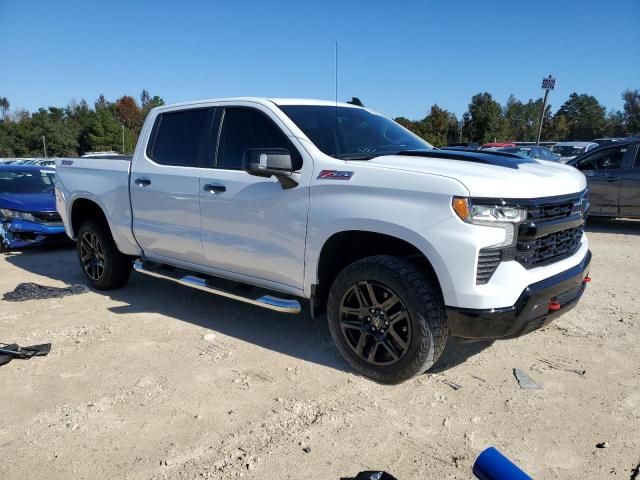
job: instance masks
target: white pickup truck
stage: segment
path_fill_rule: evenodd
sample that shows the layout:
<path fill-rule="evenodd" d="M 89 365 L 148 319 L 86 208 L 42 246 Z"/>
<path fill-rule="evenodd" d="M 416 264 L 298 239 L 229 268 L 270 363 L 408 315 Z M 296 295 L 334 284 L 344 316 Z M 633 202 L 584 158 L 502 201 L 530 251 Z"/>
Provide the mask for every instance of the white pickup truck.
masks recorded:
<path fill-rule="evenodd" d="M 282 312 L 298 313 L 305 298 L 314 317 L 326 312 L 330 330 L 339 351 L 356 370 L 383 383 L 398 383 L 427 370 L 438 360 L 449 336 L 477 339 L 513 338 L 538 329 L 576 304 L 586 287 L 591 256 L 583 229 L 588 209 L 585 176 L 573 167 L 501 153 L 438 150 L 384 116 L 355 105 L 302 99 L 234 98 L 193 102 L 156 108 L 148 115 L 132 158 L 59 159 L 57 167 L 57 206 L 69 236 L 77 240 L 78 258 L 89 283 L 98 290 L 122 287 L 133 270 Z"/>

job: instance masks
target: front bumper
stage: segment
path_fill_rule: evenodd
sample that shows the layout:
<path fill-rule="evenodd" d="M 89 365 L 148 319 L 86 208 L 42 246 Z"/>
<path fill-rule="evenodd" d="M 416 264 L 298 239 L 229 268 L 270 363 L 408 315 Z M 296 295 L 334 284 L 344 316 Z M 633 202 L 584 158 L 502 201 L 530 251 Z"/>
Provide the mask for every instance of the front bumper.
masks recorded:
<path fill-rule="evenodd" d="M 29 246 L 34 246 L 52 242 L 61 242 L 67 239 L 63 225 L 49 225 L 25 220 L 15 219 L 10 220 L 0 220 L 0 247 L 7 249 L 21 248 Z"/>
<path fill-rule="evenodd" d="M 591 253 L 589 250 L 583 260 L 577 265 L 565 271 L 526 287 L 514 305 L 506 308 L 480 309 L 471 309 L 451 307 L 447 307 L 448 322 L 453 336 L 471 339 L 501 339 L 514 338 L 548 325 L 552 320 L 574 307 L 582 296 L 586 287 L 585 279 L 588 275 L 591 259 Z M 555 310 L 549 309 L 552 302 L 557 309 L 559 303 L 559 309 Z"/>

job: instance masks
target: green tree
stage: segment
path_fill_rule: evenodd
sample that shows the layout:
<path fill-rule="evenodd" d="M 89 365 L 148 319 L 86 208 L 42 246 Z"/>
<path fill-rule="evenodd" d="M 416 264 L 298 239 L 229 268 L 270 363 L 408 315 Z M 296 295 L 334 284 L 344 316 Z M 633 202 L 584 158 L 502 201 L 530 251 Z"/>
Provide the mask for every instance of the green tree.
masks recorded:
<path fill-rule="evenodd" d="M 605 107 L 599 104 L 596 98 L 591 95 L 572 93 L 569 98 L 560 108 L 556 114 L 565 117 L 568 128 L 568 138 L 572 140 L 583 140 L 587 141 L 605 134 L 606 127 L 605 114 Z"/>
<path fill-rule="evenodd" d="M 431 107 L 429 114 L 420 122 L 423 124 L 422 131 L 426 140 L 433 145 L 439 147 L 447 145 L 453 129 L 453 135 L 455 138 L 455 131 L 457 123 L 455 115 L 441 108 L 436 104 Z"/>
<path fill-rule="evenodd" d="M 140 97 L 141 101 L 141 107 L 142 123 L 145 119 L 151 109 L 165 104 L 164 100 L 160 96 L 155 96 L 151 97 L 149 93 L 146 89 L 143 89 Z"/>
<path fill-rule="evenodd" d="M 69 120 L 65 113 L 65 109 L 56 107 L 50 107 L 47 109 L 41 108 L 31 116 L 29 133 L 27 134 L 26 143 L 30 154 L 39 156 L 44 154 L 42 136 L 46 138 L 47 155 L 51 157 L 56 156 L 73 156 L 77 155 L 78 147 L 78 142 L 74 130 L 73 124 Z M 26 123 L 24 120 L 20 124 Z"/>
<path fill-rule="evenodd" d="M 625 135 L 626 131 L 626 127 L 625 116 L 621 111 L 617 111 L 611 110 L 607 115 L 605 122 L 605 132 L 606 136 L 611 137 L 621 137 Z"/>
<path fill-rule="evenodd" d="M 471 139 L 476 142 L 483 143 L 491 142 L 495 139 L 501 139 L 503 135 L 503 117 L 501 105 L 488 93 L 484 92 L 473 96 L 469 105 L 469 113 L 471 121 Z"/>
<path fill-rule="evenodd" d="M 533 141 L 537 140 L 538 131 L 543 100 L 530 100 L 526 103 L 521 102 L 511 94 L 504 109 L 504 123 L 503 138 L 506 140 L 529 141 Z M 547 104 L 543 120 L 543 133 L 551 120 L 551 107 Z"/>
<path fill-rule="evenodd" d="M 109 106 L 110 104 L 103 94 L 100 94 L 98 98 L 94 103 L 94 107 L 96 111 L 100 108 L 105 108 Z"/>
<path fill-rule="evenodd" d="M 558 141 L 563 141 L 569 138 L 570 131 L 568 122 L 566 116 L 560 114 L 556 114 L 553 118 L 550 126 L 548 130 L 548 136 L 545 136 L 546 139 Z"/>
<path fill-rule="evenodd" d="M 9 120 L 0 122 L 0 157 L 16 157 L 16 126 L 15 122 Z"/>
<path fill-rule="evenodd" d="M 121 151 L 122 147 L 122 129 L 121 125 L 118 121 L 115 111 L 115 107 L 107 102 L 96 102 L 96 109 L 91 118 L 87 134 L 87 143 L 88 147 L 86 151 Z"/>
<path fill-rule="evenodd" d="M 81 155 L 85 152 L 91 150 L 89 139 L 89 131 L 92 119 L 95 114 L 95 112 L 89 108 L 86 100 L 82 99 L 79 103 L 73 102 L 70 103 L 65 110 L 65 112 L 78 143 L 77 155 Z"/>
<path fill-rule="evenodd" d="M 640 133 L 640 90 L 635 89 L 633 90 L 628 89 L 623 92 L 622 96 L 624 104 L 623 108 L 624 110 L 624 118 L 626 125 L 626 129 L 628 133 Z"/>
<path fill-rule="evenodd" d="M 410 120 L 405 117 L 398 117 L 393 120 L 395 121 L 415 134 L 423 138 L 425 135 L 422 123 L 420 121 L 416 121 Z"/>
<path fill-rule="evenodd" d="M 5 97 L 0 97 L 0 111 L 2 114 L 3 121 L 5 119 L 6 113 L 10 108 L 10 104 L 9 100 Z"/>

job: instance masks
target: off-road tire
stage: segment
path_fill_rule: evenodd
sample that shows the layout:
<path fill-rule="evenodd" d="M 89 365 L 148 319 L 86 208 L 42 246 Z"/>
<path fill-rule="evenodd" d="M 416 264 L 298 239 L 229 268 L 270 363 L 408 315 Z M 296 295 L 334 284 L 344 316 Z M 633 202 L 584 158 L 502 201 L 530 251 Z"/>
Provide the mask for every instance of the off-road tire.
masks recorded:
<path fill-rule="evenodd" d="M 337 276 L 330 289 L 327 307 L 327 315 L 330 332 L 339 351 L 348 362 L 356 371 L 381 383 L 390 384 L 400 383 L 424 372 L 433 366 L 442 354 L 449 335 L 449 331 L 445 308 L 441 293 L 433 278 L 413 264 L 403 258 L 381 255 L 364 258 L 349 265 Z M 350 345 L 340 325 L 340 310 L 342 300 L 349 288 L 362 281 L 375 282 L 391 289 L 400 298 L 409 316 L 411 324 L 411 336 L 405 353 L 396 363 L 389 365 L 376 365 L 359 356 Z"/>
<path fill-rule="evenodd" d="M 79 262 L 86 279 L 93 288 L 100 290 L 107 290 L 119 288 L 126 284 L 130 276 L 132 268 L 132 258 L 121 253 L 118 249 L 112 236 L 108 225 L 103 221 L 93 219 L 84 221 L 79 230 L 77 240 L 77 250 Z M 104 270 L 100 278 L 96 279 L 90 277 L 83 264 L 81 249 L 81 242 L 87 233 L 95 235 L 102 248 L 102 254 L 104 258 Z"/>

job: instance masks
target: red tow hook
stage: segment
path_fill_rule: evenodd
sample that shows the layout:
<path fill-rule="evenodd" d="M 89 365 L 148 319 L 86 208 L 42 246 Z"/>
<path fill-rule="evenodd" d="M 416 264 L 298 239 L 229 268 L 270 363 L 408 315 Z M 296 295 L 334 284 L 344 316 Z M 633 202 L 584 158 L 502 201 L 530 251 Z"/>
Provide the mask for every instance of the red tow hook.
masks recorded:
<path fill-rule="evenodd" d="M 587 283 L 591 282 L 591 278 L 588 276 L 587 276 L 583 279 L 583 283 Z"/>
<path fill-rule="evenodd" d="M 553 299 L 552 299 L 549 304 L 549 311 L 556 311 L 560 309 L 561 307 L 560 303 Z"/>

